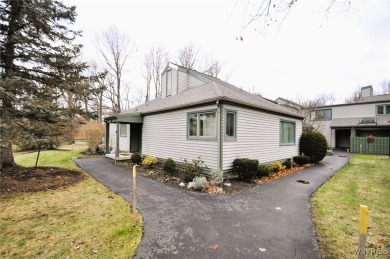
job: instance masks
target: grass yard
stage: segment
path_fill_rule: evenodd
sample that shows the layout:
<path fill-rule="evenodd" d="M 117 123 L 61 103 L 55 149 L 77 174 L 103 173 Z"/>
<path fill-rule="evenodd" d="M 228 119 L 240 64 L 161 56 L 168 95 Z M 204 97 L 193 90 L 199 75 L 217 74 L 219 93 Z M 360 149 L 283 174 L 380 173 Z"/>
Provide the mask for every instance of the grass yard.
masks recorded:
<path fill-rule="evenodd" d="M 93 257 L 106 258 L 130 258 L 134 255 L 142 237 L 142 217 L 138 217 L 136 227 L 132 227 L 132 217 L 130 207 L 125 201 L 92 178 L 88 176 L 83 181 L 64 189 L 44 191 L 32 193 L 8 194 L 0 195 L 1 206 L 0 211 L 1 220 L 0 229 L 0 258 L 89 258 Z M 38 166 L 56 166 L 76 170 L 80 170 L 69 158 L 79 156 L 81 151 L 85 150 L 85 146 L 75 146 L 72 153 L 69 149 L 60 151 L 42 151 Z M 35 165 L 36 152 L 15 154 L 16 163 L 23 166 L 31 166 Z"/>
<path fill-rule="evenodd" d="M 358 248 L 358 242 L 359 206 L 364 205 L 368 206 L 369 212 L 369 226 L 367 238 L 367 248 L 374 248 L 378 254 L 383 254 L 378 258 L 385 258 L 390 255 L 390 160 L 385 156 L 363 155 L 356 155 L 350 159 L 350 163 L 338 172 L 316 192 L 312 199 L 313 211 L 321 252 L 323 258 L 358 258 L 353 250 Z M 374 258 L 373 254 L 368 256 L 368 258 Z"/>

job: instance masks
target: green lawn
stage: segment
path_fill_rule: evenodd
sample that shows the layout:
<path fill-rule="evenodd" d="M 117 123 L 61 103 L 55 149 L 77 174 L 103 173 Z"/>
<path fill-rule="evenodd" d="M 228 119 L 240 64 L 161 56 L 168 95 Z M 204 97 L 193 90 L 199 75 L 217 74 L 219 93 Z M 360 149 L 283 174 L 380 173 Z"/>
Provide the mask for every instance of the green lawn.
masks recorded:
<path fill-rule="evenodd" d="M 0 258 L 90 258 L 94 257 L 103 258 L 130 258 L 134 255 L 142 237 L 142 218 L 138 214 L 136 227 L 132 227 L 132 217 L 130 207 L 120 196 L 116 195 L 88 175 L 85 180 L 73 186 L 60 190 L 12 195 L 4 194 L 0 196 L 1 207 L 0 212 Z M 79 156 L 81 151 L 85 150 L 86 146 L 75 146 L 73 151 L 42 151 L 39 166 L 54 166 L 80 170 L 69 158 Z M 32 153 L 23 153 L 15 154 L 15 159 L 18 164 L 25 166 L 31 166 L 35 165 L 36 152 Z"/>
<path fill-rule="evenodd" d="M 52 166 L 66 168 L 74 170 L 80 170 L 78 166 L 73 162 L 71 158 L 76 158 L 82 155 L 79 153 L 86 150 L 86 146 L 82 144 L 75 144 L 73 145 L 62 146 L 59 150 L 45 150 L 40 152 L 40 158 L 39 156 L 38 166 Z M 32 167 L 36 165 L 35 164 L 37 156 L 37 152 L 21 152 L 17 153 L 14 153 L 15 162 L 20 165 L 28 167 Z"/>
<path fill-rule="evenodd" d="M 323 258 L 356 258 L 357 256 L 353 252 L 358 246 L 359 205 L 364 205 L 368 206 L 369 212 L 369 225 L 367 240 L 367 248 L 378 248 L 377 253 L 390 253 L 390 160 L 385 156 L 363 155 L 355 155 L 350 161 L 350 163 L 338 172 L 326 183 L 319 189 L 312 199 L 314 221 L 316 225 L 320 247 Z M 370 258 L 374 256 L 367 256 Z"/>

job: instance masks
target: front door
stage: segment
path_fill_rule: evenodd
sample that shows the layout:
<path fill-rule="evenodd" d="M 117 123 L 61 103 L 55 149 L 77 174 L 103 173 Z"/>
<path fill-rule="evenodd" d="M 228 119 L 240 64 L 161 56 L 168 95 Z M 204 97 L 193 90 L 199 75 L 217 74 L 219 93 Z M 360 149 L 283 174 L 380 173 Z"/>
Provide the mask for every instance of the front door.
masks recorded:
<path fill-rule="evenodd" d="M 141 148 L 142 128 L 142 124 L 138 123 L 131 123 L 130 126 L 130 151 L 131 153 L 136 152 L 141 152 Z"/>

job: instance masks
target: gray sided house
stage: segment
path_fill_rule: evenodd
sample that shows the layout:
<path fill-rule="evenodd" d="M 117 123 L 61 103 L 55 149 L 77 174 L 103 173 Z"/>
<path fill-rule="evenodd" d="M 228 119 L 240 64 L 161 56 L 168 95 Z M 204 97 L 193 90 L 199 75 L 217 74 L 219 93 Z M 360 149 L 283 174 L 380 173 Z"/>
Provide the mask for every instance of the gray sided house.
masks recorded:
<path fill-rule="evenodd" d="M 310 118 L 313 126 L 318 129 L 326 136 L 329 146 L 334 148 L 351 149 L 355 152 L 366 153 L 389 154 L 390 120 L 390 94 L 382 95 L 374 95 L 372 86 L 362 87 L 359 100 L 355 103 L 330 105 L 318 107 L 311 111 Z M 378 141 L 371 143 L 367 143 L 367 137 L 372 134 Z M 353 147 L 354 141 L 361 141 L 356 143 L 358 147 Z M 375 147 L 374 143 L 383 146 L 381 147 Z M 364 150 L 358 150 L 362 148 Z"/>
<path fill-rule="evenodd" d="M 169 63 L 162 73 L 162 97 L 153 100 L 117 115 L 105 118 L 106 126 L 106 141 L 107 151 L 116 150 L 116 158 L 122 152 L 139 152 L 146 155 L 151 155 L 161 159 L 171 158 L 179 163 L 200 157 L 210 169 L 231 170 L 234 158 L 245 158 L 258 159 L 260 163 L 265 163 L 289 158 L 299 152 L 299 139 L 302 132 L 302 116 L 271 101 L 245 91 L 221 80 L 181 66 Z"/>

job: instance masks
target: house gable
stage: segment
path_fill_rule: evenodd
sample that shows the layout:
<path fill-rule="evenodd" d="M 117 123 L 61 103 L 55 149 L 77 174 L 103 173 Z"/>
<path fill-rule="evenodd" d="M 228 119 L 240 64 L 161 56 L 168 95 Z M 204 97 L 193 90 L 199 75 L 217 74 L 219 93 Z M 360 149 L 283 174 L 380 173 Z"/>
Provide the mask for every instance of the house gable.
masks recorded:
<path fill-rule="evenodd" d="M 204 76 L 200 73 L 195 72 L 194 70 L 183 67 L 172 63 L 168 63 L 164 70 L 162 71 L 161 82 L 161 98 L 164 98 L 178 94 L 190 88 L 202 85 L 211 81 L 211 80 Z"/>

